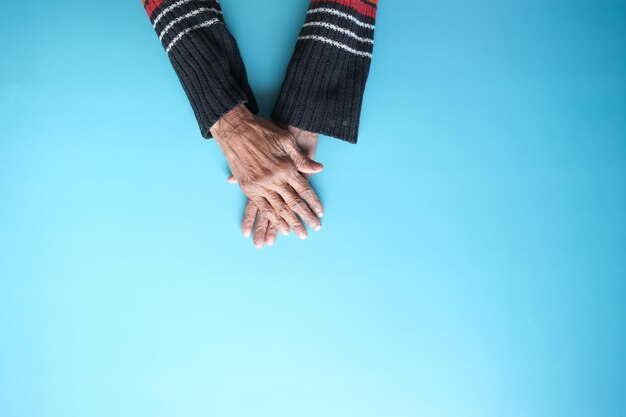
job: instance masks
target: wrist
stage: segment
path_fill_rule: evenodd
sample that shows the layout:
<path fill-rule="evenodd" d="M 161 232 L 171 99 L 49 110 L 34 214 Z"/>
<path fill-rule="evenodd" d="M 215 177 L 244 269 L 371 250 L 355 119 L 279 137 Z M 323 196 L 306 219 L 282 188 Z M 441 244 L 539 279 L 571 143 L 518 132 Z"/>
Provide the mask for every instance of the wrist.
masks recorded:
<path fill-rule="evenodd" d="M 239 104 L 221 117 L 210 129 L 211 134 L 218 142 L 226 140 L 231 137 L 245 125 L 250 124 L 254 119 L 254 115 L 244 104 Z"/>

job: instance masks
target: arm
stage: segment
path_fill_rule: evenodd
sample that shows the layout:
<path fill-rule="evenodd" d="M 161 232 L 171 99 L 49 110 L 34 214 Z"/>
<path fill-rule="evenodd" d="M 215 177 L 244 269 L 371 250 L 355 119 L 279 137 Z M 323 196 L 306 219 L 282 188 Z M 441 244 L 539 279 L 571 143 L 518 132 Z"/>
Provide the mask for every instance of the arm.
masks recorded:
<path fill-rule="evenodd" d="M 243 104 L 253 113 L 259 111 L 252 91 L 248 83 L 246 71 L 235 40 L 225 26 L 222 12 L 217 0 L 143 0 L 145 9 L 156 32 L 172 64 L 186 93 L 200 127 L 202 135 L 207 138 L 211 136 L 210 128 L 223 116 L 238 105 Z"/>
<path fill-rule="evenodd" d="M 316 194 L 301 173 L 312 173 L 321 171 L 322 165 L 311 160 L 299 150 L 293 137 L 290 133 L 254 115 L 258 108 L 247 80 L 246 72 L 235 41 L 225 27 L 221 10 L 216 0 L 144 0 L 144 5 L 152 23 L 190 101 L 204 137 L 214 137 L 224 154 L 232 172 L 244 192 L 264 216 L 271 220 L 279 230 L 287 234 L 291 228 L 297 231 L 304 228 L 295 214 L 312 221 L 324 210 Z M 311 213 L 310 206 L 316 214 Z"/>
<path fill-rule="evenodd" d="M 281 92 L 271 117 L 276 121 L 294 126 L 306 131 L 322 134 L 356 143 L 363 95 L 372 57 L 374 28 L 377 0 L 311 0 L 305 23 L 297 41 L 293 57 L 289 65 Z"/>

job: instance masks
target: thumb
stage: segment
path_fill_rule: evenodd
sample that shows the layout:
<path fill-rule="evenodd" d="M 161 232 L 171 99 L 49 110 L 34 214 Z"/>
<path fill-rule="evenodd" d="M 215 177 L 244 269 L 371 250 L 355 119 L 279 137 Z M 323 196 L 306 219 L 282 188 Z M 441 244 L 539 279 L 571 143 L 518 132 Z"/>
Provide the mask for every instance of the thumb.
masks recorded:
<path fill-rule="evenodd" d="M 227 181 L 230 184 L 236 184 L 237 182 L 237 180 L 232 174 L 228 176 Z"/>
<path fill-rule="evenodd" d="M 299 171 L 303 173 L 313 174 L 321 172 L 323 168 L 322 164 L 315 161 L 304 154 L 291 139 L 286 146 L 285 149 L 287 153 L 293 161 Z"/>

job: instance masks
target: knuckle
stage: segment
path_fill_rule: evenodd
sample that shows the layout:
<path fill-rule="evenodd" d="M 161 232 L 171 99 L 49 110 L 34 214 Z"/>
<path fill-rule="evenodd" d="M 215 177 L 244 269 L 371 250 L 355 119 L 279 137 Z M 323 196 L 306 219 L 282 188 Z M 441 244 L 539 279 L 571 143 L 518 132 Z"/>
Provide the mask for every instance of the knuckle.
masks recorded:
<path fill-rule="evenodd" d="M 284 160 L 279 161 L 281 162 L 276 163 L 273 170 L 271 175 L 270 180 L 273 184 L 280 184 L 284 183 L 286 179 L 288 179 L 291 174 L 293 170 L 293 167 L 290 161 Z"/>
<path fill-rule="evenodd" d="M 309 187 L 308 187 L 302 191 L 301 194 L 304 198 L 310 199 L 314 199 L 315 194 L 313 190 Z"/>
<path fill-rule="evenodd" d="M 298 170 L 294 168 L 294 169 L 290 171 L 289 176 L 290 183 L 291 182 L 297 184 L 301 186 L 302 186 L 301 180 L 303 179 L 301 175 Z"/>
<path fill-rule="evenodd" d="M 289 202 L 289 206 L 294 210 L 299 210 L 303 209 L 304 205 L 305 205 L 303 200 L 300 198 L 295 198 Z"/>
<path fill-rule="evenodd" d="M 273 216 L 273 211 L 268 207 L 266 207 L 261 210 L 260 209 L 260 213 L 261 217 L 267 218 L 271 218 L 275 216 Z"/>
<path fill-rule="evenodd" d="M 279 162 L 278 162 L 276 166 L 276 170 L 277 172 L 286 173 L 291 173 L 292 171 L 292 163 L 291 163 L 289 158 L 281 158 Z"/>
<path fill-rule="evenodd" d="M 239 182 L 242 189 L 247 188 L 253 189 L 262 187 L 271 181 L 274 175 L 275 169 L 272 165 L 271 167 L 266 167 L 259 172 L 255 172 L 251 174 Z"/>
<path fill-rule="evenodd" d="M 303 201 L 299 201 L 296 206 L 296 208 L 300 211 L 305 213 L 310 214 L 309 211 L 310 212 L 307 204 Z"/>

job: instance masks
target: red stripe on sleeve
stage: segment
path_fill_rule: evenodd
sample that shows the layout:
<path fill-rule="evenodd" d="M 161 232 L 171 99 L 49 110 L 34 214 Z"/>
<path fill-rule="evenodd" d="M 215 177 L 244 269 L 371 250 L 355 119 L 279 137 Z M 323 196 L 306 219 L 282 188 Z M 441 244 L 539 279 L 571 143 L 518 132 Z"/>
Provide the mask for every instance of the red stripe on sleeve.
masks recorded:
<path fill-rule="evenodd" d="M 330 3 L 336 3 L 350 8 L 356 11 L 362 15 L 372 18 L 376 18 L 376 8 L 372 6 L 368 5 L 364 3 L 360 0 L 311 0 L 312 3 L 321 3 L 325 2 Z"/>
<path fill-rule="evenodd" d="M 147 13 L 151 18 L 152 16 L 152 14 L 156 8 L 160 6 L 165 0 L 149 0 L 149 1 L 145 8 Z"/>

